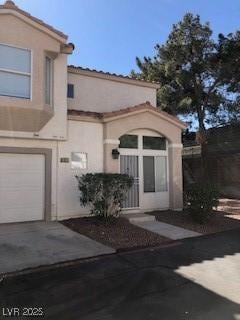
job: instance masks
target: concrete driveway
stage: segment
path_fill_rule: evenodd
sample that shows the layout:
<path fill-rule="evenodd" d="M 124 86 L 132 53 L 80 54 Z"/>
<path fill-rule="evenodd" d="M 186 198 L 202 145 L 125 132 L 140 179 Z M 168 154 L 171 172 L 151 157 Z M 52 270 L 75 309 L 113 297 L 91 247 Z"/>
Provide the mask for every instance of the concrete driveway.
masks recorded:
<path fill-rule="evenodd" d="M 69 261 L 78 259 L 91 257 L 115 252 L 114 249 L 110 248 L 88 238 L 87 237 L 74 232 L 61 224 L 57 222 L 51 222 L 47 223 L 43 222 L 32 222 L 34 223 L 29 223 L 2 225 L 0 227 L 0 274 L 18 271 L 30 268 L 53 264 L 65 261 Z"/>

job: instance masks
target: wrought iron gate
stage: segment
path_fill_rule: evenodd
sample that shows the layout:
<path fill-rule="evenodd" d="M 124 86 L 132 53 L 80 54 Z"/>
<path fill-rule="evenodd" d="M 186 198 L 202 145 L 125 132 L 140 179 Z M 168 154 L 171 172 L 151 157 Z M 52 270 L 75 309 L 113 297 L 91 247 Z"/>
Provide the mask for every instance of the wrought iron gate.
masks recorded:
<path fill-rule="evenodd" d="M 125 201 L 123 201 L 122 206 L 124 208 L 138 208 L 139 206 L 139 161 L 138 156 L 130 155 L 121 155 L 120 158 L 120 172 L 124 174 L 128 174 L 134 178 L 134 183 L 132 187 L 128 192 L 127 197 Z"/>

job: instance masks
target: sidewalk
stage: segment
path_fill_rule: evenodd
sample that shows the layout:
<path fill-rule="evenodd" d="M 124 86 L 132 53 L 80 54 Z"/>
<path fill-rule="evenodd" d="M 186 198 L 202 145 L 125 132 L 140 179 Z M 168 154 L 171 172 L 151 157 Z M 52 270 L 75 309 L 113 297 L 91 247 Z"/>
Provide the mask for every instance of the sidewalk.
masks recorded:
<path fill-rule="evenodd" d="M 173 240 L 177 240 L 180 239 L 193 237 L 200 236 L 201 234 L 193 231 L 162 222 L 156 221 L 154 216 L 147 215 L 147 214 L 140 213 L 138 214 L 129 214 L 129 215 L 125 217 L 133 224 L 137 226 L 142 228 Z"/>

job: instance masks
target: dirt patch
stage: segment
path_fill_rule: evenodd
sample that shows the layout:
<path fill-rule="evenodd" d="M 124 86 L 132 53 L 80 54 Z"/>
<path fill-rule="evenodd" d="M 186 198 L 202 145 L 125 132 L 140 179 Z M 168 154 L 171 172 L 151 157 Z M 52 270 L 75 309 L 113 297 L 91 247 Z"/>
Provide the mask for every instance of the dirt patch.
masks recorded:
<path fill-rule="evenodd" d="M 152 232 L 145 230 L 130 223 L 125 219 L 121 217 L 117 219 L 112 219 L 108 222 L 104 222 L 104 221 L 98 218 L 94 217 L 85 217 L 81 218 L 76 218 L 62 221 L 63 224 L 73 230 L 92 239 L 102 243 L 116 249 L 120 251 L 126 249 L 142 248 L 146 247 L 157 246 L 170 241 L 170 239 L 161 236 Z"/>
<path fill-rule="evenodd" d="M 236 228 L 240 228 L 240 214 L 232 214 L 228 212 L 219 211 L 215 211 L 210 221 L 202 225 L 197 223 L 193 221 L 190 215 L 184 212 L 178 212 L 169 210 L 167 211 L 159 211 L 148 213 L 155 216 L 156 220 L 167 223 L 184 228 L 197 232 L 204 234 L 207 234 L 219 232 Z"/>

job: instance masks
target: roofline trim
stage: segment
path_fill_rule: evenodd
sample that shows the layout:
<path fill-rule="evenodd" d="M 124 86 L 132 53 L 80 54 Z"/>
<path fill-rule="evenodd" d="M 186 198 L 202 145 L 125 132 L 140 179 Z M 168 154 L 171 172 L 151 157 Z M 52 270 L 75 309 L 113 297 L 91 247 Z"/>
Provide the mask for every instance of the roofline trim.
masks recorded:
<path fill-rule="evenodd" d="M 157 111 L 148 108 L 144 108 L 140 110 L 135 110 L 131 112 L 119 115 L 115 115 L 107 117 L 103 117 L 103 122 L 109 122 L 120 119 L 125 117 L 143 113 L 148 112 L 153 114 L 164 119 L 165 120 L 173 124 L 182 129 L 186 129 L 187 126 L 183 123 L 181 123 L 178 119 L 174 119 L 170 118 L 167 114 L 167 116 L 160 111 L 156 110 Z"/>
<path fill-rule="evenodd" d="M 92 70 L 87 68 L 78 67 L 80 66 L 69 65 L 68 68 L 68 72 L 71 73 L 78 74 L 91 77 L 103 79 L 111 81 L 113 81 L 135 85 L 143 87 L 148 87 L 153 89 L 157 89 L 161 87 L 158 83 L 150 82 L 144 80 L 132 78 L 128 76 L 120 75 L 96 70 Z"/>
<path fill-rule="evenodd" d="M 101 112 L 103 113 L 96 112 L 68 109 L 68 118 L 79 120 L 84 119 L 94 119 L 94 121 L 104 123 L 114 121 L 126 117 L 142 113 L 149 112 L 155 115 L 160 117 L 165 120 L 182 129 L 186 129 L 187 125 L 183 122 L 175 117 L 163 111 L 158 110 L 157 108 L 152 106 L 149 102 L 146 102 L 141 104 L 127 108 L 114 111 L 110 112 Z"/>
<path fill-rule="evenodd" d="M 68 114 L 67 116 L 67 120 L 70 121 L 78 121 L 87 122 L 98 123 L 103 124 L 102 119 L 93 117 L 94 116 L 89 115 L 83 116 L 85 115 L 74 115 Z"/>
<path fill-rule="evenodd" d="M 13 15 L 17 17 L 27 23 L 33 26 L 43 32 L 47 33 L 47 34 L 61 42 L 65 42 L 68 38 L 68 36 L 49 25 L 43 21 L 31 15 L 27 12 L 21 9 L 16 6 L 12 6 L 0 5 L 0 14 L 6 14 Z"/>

